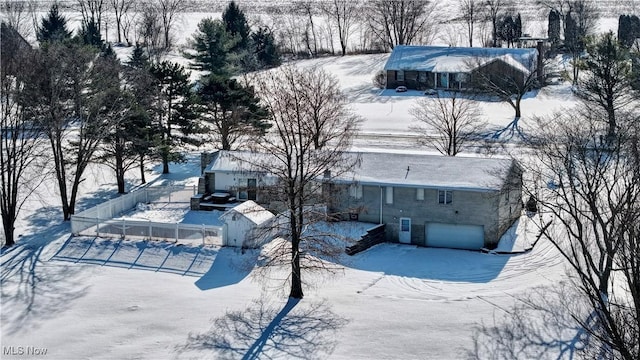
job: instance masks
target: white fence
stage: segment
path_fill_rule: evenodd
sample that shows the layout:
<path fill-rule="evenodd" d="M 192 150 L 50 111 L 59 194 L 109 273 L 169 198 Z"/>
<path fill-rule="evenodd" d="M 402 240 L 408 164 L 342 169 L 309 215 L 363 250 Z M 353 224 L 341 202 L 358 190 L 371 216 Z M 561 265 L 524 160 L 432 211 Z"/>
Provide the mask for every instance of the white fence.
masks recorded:
<path fill-rule="evenodd" d="M 223 228 L 219 226 L 213 226 L 177 223 L 169 223 L 116 218 L 134 209 L 140 203 L 184 203 L 185 207 L 189 207 L 190 199 L 196 192 L 196 188 L 156 187 L 147 187 L 118 197 L 71 216 L 71 230 L 74 235 L 82 235 L 108 237 L 120 237 L 130 239 L 164 240 L 198 242 L 207 245 L 223 245 Z"/>

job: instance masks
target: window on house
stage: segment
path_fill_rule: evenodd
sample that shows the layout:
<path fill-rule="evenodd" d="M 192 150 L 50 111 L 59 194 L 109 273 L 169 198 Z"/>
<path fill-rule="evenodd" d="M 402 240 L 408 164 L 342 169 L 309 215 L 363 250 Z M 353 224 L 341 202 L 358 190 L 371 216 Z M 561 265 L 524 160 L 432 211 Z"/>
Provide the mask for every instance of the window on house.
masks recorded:
<path fill-rule="evenodd" d="M 248 200 L 257 200 L 257 179 L 253 178 L 249 179 L 247 179 L 247 196 Z"/>
<path fill-rule="evenodd" d="M 358 184 L 351 184 L 349 187 L 349 193 L 350 197 L 357 199 L 361 199 L 363 195 L 362 185 Z"/>
<path fill-rule="evenodd" d="M 448 204 L 452 203 L 452 191 L 450 190 L 439 190 L 438 193 L 438 203 L 441 204 Z"/>
<path fill-rule="evenodd" d="M 404 71 L 403 70 L 399 70 L 397 71 L 396 72 L 396 80 L 399 81 L 404 81 L 405 79 L 404 75 Z"/>
<path fill-rule="evenodd" d="M 416 191 L 416 200 L 421 201 L 425 200 L 424 199 L 424 189 L 422 188 L 417 188 Z"/>
<path fill-rule="evenodd" d="M 393 204 L 393 187 L 386 187 L 385 190 L 386 188 L 385 200 L 386 204 Z"/>
<path fill-rule="evenodd" d="M 419 82 L 422 83 L 426 83 L 427 81 L 427 73 L 425 72 L 419 72 Z"/>

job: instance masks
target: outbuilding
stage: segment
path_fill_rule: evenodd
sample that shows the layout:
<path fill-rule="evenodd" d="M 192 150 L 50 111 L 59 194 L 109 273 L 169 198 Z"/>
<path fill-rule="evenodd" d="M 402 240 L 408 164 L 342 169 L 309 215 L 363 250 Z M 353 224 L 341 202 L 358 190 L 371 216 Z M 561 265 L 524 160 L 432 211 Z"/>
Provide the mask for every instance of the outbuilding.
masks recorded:
<path fill-rule="evenodd" d="M 248 200 L 230 209 L 221 215 L 220 218 L 223 222 L 224 232 L 223 241 L 224 245 L 229 246 L 248 248 L 253 248 L 258 247 L 269 240 L 269 225 L 275 217 L 272 213 L 267 210 L 253 201 Z"/>

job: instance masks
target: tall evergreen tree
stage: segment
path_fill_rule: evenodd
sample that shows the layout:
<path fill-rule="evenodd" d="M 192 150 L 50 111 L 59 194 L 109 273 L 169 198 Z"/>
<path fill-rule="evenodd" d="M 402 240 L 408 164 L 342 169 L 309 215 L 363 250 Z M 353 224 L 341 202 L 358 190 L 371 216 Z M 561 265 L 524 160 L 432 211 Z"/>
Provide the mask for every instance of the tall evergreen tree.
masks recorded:
<path fill-rule="evenodd" d="M 589 56 L 585 62 L 586 75 L 581 78 L 582 91 L 578 94 L 592 104 L 596 104 L 604 110 L 607 117 L 609 138 L 614 137 L 618 131 L 617 113 L 629 105 L 633 99 L 630 85 L 632 70 L 628 60 L 628 50 L 619 44 L 612 32 L 609 32 L 588 46 Z"/>
<path fill-rule="evenodd" d="M 255 54 L 261 68 L 269 68 L 279 66 L 281 63 L 281 56 L 276 44 L 275 39 L 272 33 L 268 28 L 260 27 L 256 33 L 252 33 L 251 37 L 255 47 Z"/>
<path fill-rule="evenodd" d="M 235 79 L 225 78 L 211 75 L 204 79 L 202 86 L 198 90 L 198 99 L 201 107 L 200 111 L 202 119 L 213 126 L 214 137 L 220 144 L 222 150 L 231 150 L 241 138 L 263 135 L 270 125 L 267 121 L 268 111 L 259 104 L 260 100 L 255 94 L 254 89 L 249 86 L 244 86 Z"/>
<path fill-rule="evenodd" d="M 128 115 L 127 126 L 127 134 L 132 137 L 131 149 L 136 155 L 139 166 L 141 183 L 146 183 L 145 172 L 145 163 L 147 159 L 155 154 L 154 143 L 154 133 L 156 133 L 152 121 L 154 113 L 153 109 L 155 92 L 154 89 L 154 79 L 150 72 L 150 62 L 144 49 L 137 43 L 129 59 L 126 64 L 125 73 L 125 81 L 127 89 L 132 95 L 134 100 L 132 109 Z"/>
<path fill-rule="evenodd" d="M 72 33 L 67 29 L 67 19 L 59 13 L 57 4 L 53 4 L 46 17 L 43 17 L 40 25 L 37 30 L 36 36 L 38 41 L 42 43 L 45 42 L 50 42 L 63 41 L 71 38 Z"/>
<path fill-rule="evenodd" d="M 200 141 L 192 136 L 200 131 L 197 120 L 197 115 L 194 111 L 194 98 L 189 81 L 189 74 L 182 65 L 163 60 L 160 64 L 153 64 L 150 70 L 155 79 L 155 90 L 157 95 L 154 106 L 154 123 L 158 136 L 155 140 L 158 154 L 162 161 L 164 174 L 169 173 L 169 162 L 182 160 L 184 155 L 176 150 L 179 145 L 189 144 L 198 145 Z"/>
<path fill-rule="evenodd" d="M 574 17 L 570 11 L 566 16 L 565 20 L 565 24 L 564 43 L 567 50 L 573 53 L 579 52 L 584 49 L 584 39 L 580 35 L 579 29 Z"/>
<path fill-rule="evenodd" d="M 237 6 L 235 2 L 232 0 L 222 14 L 222 20 L 228 33 L 232 36 L 239 38 L 233 49 L 235 51 L 246 50 L 249 48 L 250 36 L 250 29 L 246 17 L 241 9 Z"/>
<path fill-rule="evenodd" d="M 102 49 L 103 45 L 104 45 L 100 31 L 96 23 L 91 18 L 87 23 L 83 24 L 79 34 L 80 41 L 87 45 L 92 46 L 98 49 Z"/>
<path fill-rule="evenodd" d="M 228 34 L 224 24 L 219 20 L 214 20 L 211 18 L 205 18 L 198 23 L 196 32 L 192 36 L 190 44 L 195 53 L 186 52 L 185 56 L 193 61 L 192 67 L 197 70 L 201 70 L 208 71 L 213 74 L 222 75 L 233 73 L 232 65 L 234 54 L 231 53 L 238 43 L 238 39 L 230 36 Z"/>
<path fill-rule="evenodd" d="M 548 20 L 548 31 L 547 31 L 549 40 L 553 51 L 559 47 L 561 38 L 560 39 L 561 29 L 560 14 L 555 10 L 552 9 L 549 13 Z"/>
<path fill-rule="evenodd" d="M 522 37 L 522 27 L 523 29 L 521 14 L 519 13 L 518 12 L 514 20 L 515 24 L 515 36 L 516 40 Z"/>
<path fill-rule="evenodd" d="M 635 42 L 640 38 L 640 18 L 635 15 L 622 15 L 619 17 L 618 34 L 618 40 L 623 46 L 627 48 L 631 48 Z"/>

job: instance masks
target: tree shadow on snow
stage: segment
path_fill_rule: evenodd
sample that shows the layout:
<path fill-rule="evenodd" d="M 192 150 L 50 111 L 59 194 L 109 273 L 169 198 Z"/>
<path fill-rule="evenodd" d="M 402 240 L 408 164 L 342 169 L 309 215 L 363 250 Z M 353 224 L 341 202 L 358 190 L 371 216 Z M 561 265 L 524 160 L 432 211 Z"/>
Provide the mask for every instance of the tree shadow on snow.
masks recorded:
<path fill-rule="evenodd" d="M 475 251 L 435 248 L 426 248 L 402 244 L 382 243 L 346 259 L 344 266 L 356 269 L 375 272 L 382 272 L 386 275 L 390 275 L 430 280 L 439 280 L 457 282 L 486 283 L 498 277 L 512 257 L 521 255 L 504 255 L 488 254 Z"/>
<path fill-rule="evenodd" d="M 0 260 L 0 286 L 1 294 L 3 331 L 10 333 L 21 331 L 28 331 L 35 326 L 35 322 L 51 317 L 71 307 L 74 301 L 86 294 L 88 286 L 84 286 L 80 267 L 69 265 L 48 262 L 55 247 L 52 243 L 69 234 L 69 223 L 61 223 L 57 207 L 49 207 L 37 212 L 27 219 L 32 223 L 33 234 L 21 236 L 13 247 L 3 250 Z M 58 225 L 50 225 L 55 217 Z"/>
<path fill-rule="evenodd" d="M 209 269 L 202 277 L 195 282 L 196 286 L 203 291 L 235 284 L 238 283 L 248 276 L 255 264 L 257 257 L 252 250 L 246 250 L 241 253 L 241 250 L 237 248 L 225 247 L 220 249 Z"/>
<path fill-rule="evenodd" d="M 185 344 L 176 348 L 176 352 L 187 357 L 194 356 L 211 356 L 221 359 L 245 359 L 303 358 L 308 359 L 325 358 L 332 353 L 336 345 L 335 332 L 346 324 L 347 320 L 341 318 L 331 310 L 326 301 L 316 302 L 308 302 L 290 298 L 282 308 L 278 305 L 262 299 L 254 300 L 246 309 L 238 311 L 229 311 L 223 316 L 214 320 L 210 330 L 200 334 L 190 334 Z"/>
<path fill-rule="evenodd" d="M 603 345 L 598 343 L 598 336 L 592 336 L 581 323 L 596 329 L 597 320 L 588 303 L 565 281 L 552 286 L 538 287 L 516 298 L 513 306 L 501 308 L 502 315 L 494 316 L 492 324 L 476 324 L 472 338 L 474 346 L 466 352 L 469 359 L 569 359 L 598 358 L 598 348 Z"/>

